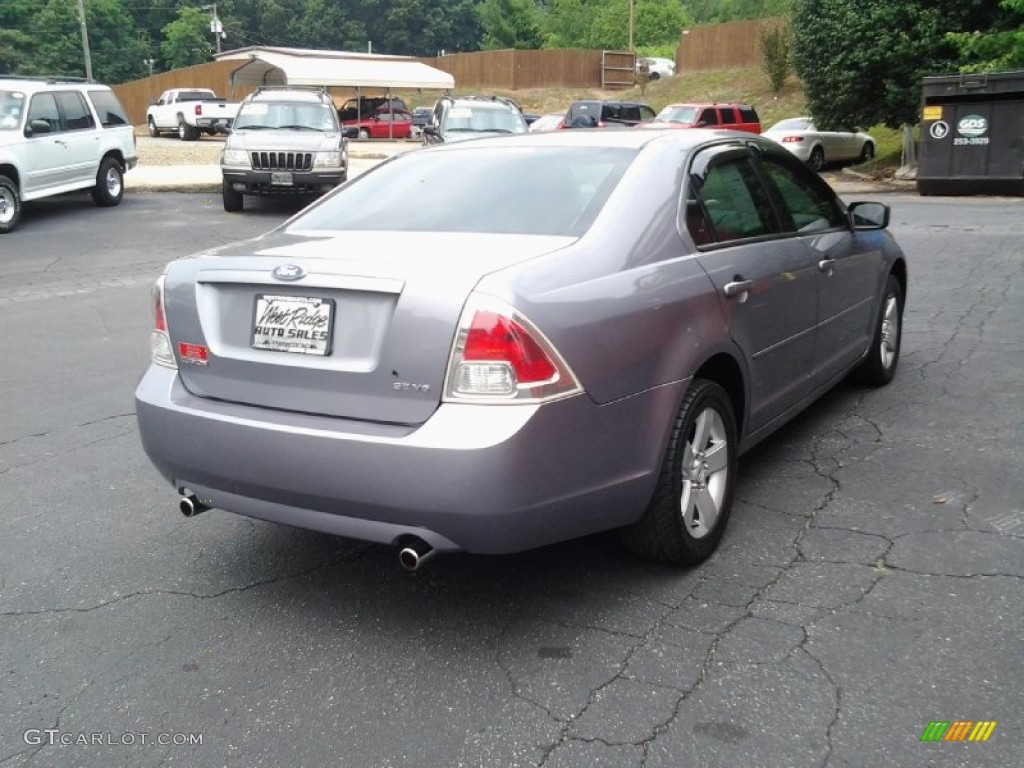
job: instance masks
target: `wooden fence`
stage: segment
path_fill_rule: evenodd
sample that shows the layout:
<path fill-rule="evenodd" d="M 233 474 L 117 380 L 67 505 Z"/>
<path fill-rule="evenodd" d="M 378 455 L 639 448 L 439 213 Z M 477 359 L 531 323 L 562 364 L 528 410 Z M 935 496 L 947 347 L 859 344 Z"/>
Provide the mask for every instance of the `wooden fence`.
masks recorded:
<path fill-rule="evenodd" d="M 767 18 L 758 20 L 738 21 L 693 28 L 682 32 L 676 58 L 677 72 L 755 68 L 761 66 L 761 34 L 767 29 L 787 23 L 784 18 Z"/>
<path fill-rule="evenodd" d="M 601 88 L 606 81 L 621 81 L 622 76 L 608 77 L 602 68 L 605 64 L 605 50 L 517 50 L 503 50 L 450 54 L 441 57 L 422 59 L 424 63 L 453 75 L 458 89 L 489 88 L 507 90 L 560 87 L 571 88 Z"/>
<path fill-rule="evenodd" d="M 217 95 L 232 100 L 241 100 L 252 88 L 238 89 L 231 93 L 230 73 L 240 65 L 239 61 L 220 61 L 206 63 L 162 73 L 143 79 L 112 86 L 133 124 L 140 125 L 146 123 L 146 111 L 150 102 L 157 99 L 163 91 L 173 88 L 208 88 L 214 90 Z"/>

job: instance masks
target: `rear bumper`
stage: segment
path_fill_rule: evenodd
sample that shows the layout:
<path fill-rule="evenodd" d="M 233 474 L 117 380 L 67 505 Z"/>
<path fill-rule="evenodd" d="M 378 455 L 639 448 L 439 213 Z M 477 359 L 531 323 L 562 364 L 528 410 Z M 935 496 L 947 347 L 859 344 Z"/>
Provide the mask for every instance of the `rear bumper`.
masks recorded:
<path fill-rule="evenodd" d="M 158 470 L 179 490 L 187 487 L 209 506 L 257 518 L 392 545 L 404 535 L 417 535 L 439 550 L 462 550 L 480 553 L 510 553 L 623 525 L 638 519 L 650 498 L 683 384 L 662 387 L 600 407 L 582 395 L 543 406 L 489 406 L 444 404 L 419 428 L 374 424 L 270 410 L 191 396 L 175 371 L 150 365 L 136 392 L 138 422 L 144 449 Z"/>

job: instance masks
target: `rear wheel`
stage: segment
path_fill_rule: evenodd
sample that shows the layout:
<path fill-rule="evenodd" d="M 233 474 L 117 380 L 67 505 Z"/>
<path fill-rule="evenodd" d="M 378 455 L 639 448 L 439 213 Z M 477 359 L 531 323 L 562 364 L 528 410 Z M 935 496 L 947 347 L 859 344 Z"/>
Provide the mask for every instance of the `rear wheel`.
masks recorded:
<path fill-rule="evenodd" d="M 888 384 L 895 374 L 900 354 L 902 331 L 903 295 L 900 283 L 894 275 L 890 275 L 882 301 L 871 346 L 867 357 L 856 372 L 856 378 L 865 384 L 876 386 Z"/>
<path fill-rule="evenodd" d="M 624 543 L 633 552 L 649 559 L 684 565 L 696 565 L 711 555 L 722 536 L 730 513 L 737 466 L 737 428 L 732 404 L 725 390 L 714 381 L 694 379 L 679 409 L 652 500 L 641 519 L 621 532 Z"/>
<path fill-rule="evenodd" d="M 358 132 L 358 139 L 362 140 L 366 140 L 370 138 L 370 135 L 368 130 L 364 128 L 360 128 Z"/>
<path fill-rule="evenodd" d="M 123 196 L 124 186 L 123 170 L 119 162 L 114 157 L 106 157 L 101 162 L 97 173 L 96 184 L 90 191 L 96 204 L 102 207 L 111 207 L 116 206 L 120 203 Z"/>
<path fill-rule="evenodd" d="M 17 226 L 21 212 L 21 202 L 17 186 L 13 180 L 6 176 L 0 175 L 0 234 L 10 232 Z"/>
<path fill-rule="evenodd" d="M 825 163 L 824 153 L 821 147 L 819 146 L 813 149 L 809 158 L 808 163 L 809 167 L 816 172 L 821 170 Z"/>
<path fill-rule="evenodd" d="M 872 142 L 866 142 L 863 147 L 859 157 L 859 162 L 864 163 L 873 159 L 875 155 L 875 149 Z"/>
<path fill-rule="evenodd" d="M 222 194 L 224 210 L 228 212 L 239 212 L 243 210 L 244 206 L 243 193 L 237 191 L 225 180 L 222 184 Z"/>
<path fill-rule="evenodd" d="M 199 136 L 199 131 L 194 127 L 186 123 L 183 118 L 179 118 L 178 129 L 178 135 L 180 140 L 185 141 L 195 141 Z"/>

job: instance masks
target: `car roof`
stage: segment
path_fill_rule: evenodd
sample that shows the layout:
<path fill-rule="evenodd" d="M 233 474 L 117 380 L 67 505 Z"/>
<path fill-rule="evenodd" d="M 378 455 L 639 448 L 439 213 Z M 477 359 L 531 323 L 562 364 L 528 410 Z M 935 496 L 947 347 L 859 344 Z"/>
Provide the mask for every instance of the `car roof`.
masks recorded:
<path fill-rule="evenodd" d="M 647 130 L 624 129 L 620 130 L 575 130 L 526 133 L 488 138 L 486 142 L 463 142 L 447 145 L 436 145 L 429 150 L 457 150 L 474 148 L 530 146 L 547 147 L 599 147 L 633 149 L 641 149 L 646 146 L 658 143 L 672 144 L 683 150 L 688 150 L 718 139 L 738 139 L 746 143 L 754 143 L 767 148 L 778 148 L 777 144 L 769 139 L 763 139 L 751 133 L 730 130 L 696 129 L 684 131 L 670 130 Z"/>
<path fill-rule="evenodd" d="M 666 108 L 687 107 L 706 107 L 715 106 L 738 107 L 749 108 L 751 105 L 745 102 L 737 102 L 731 101 L 719 102 L 681 102 L 668 104 Z"/>
<path fill-rule="evenodd" d="M 450 100 L 453 106 L 469 107 L 473 109 L 495 109 L 497 110 L 518 112 L 514 106 L 507 102 L 498 100 L 467 98 L 451 98 Z"/>
<path fill-rule="evenodd" d="M 33 92 L 52 89 L 56 87 L 63 88 L 75 88 L 102 89 L 109 90 L 109 86 L 90 80 L 78 78 L 48 77 L 10 76 L 0 75 L 0 90 L 16 90 L 28 92 Z"/>
<path fill-rule="evenodd" d="M 297 89 L 276 89 L 270 90 L 256 91 L 247 97 L 246 101 L 307 101 L 313 103 L 327 103 L 322 91 L 303 90 Z"/>

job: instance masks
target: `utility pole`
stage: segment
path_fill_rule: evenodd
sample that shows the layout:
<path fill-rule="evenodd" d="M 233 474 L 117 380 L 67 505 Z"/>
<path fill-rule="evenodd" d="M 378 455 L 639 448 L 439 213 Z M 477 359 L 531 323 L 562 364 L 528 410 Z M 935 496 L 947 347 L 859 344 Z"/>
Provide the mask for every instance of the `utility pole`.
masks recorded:
<path fill-rule="evenodd" d="M 629 6 L 629 43 L 628 47 L 631 52 L 634 51 L 634 26 L 635 4 L 635 0 L 628 0 Z"/>
<path fill-rule="evenodd" d="M 210 28 L 215 38 L 215 48 L 218 55 L 221 53 L 221 40 L 224 35 L 223 28 L 218 16 L 216 3 L 205 5 L 199 7 L 203 10 L 212 10 L 213 18 L 210 24 Z"/>
<path fill-rule="evenodd" d="M 84 0 L 77 0 L 82 40 L 82 44 L 85 62 L 86 78 L 91 81 L 93 78 L 92 72 L 91 55 L 89 44 L 84 4 Z"/>

